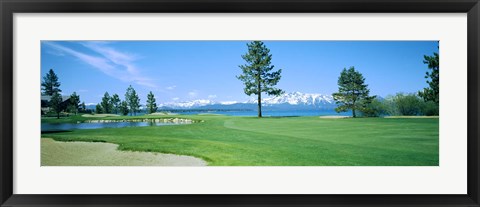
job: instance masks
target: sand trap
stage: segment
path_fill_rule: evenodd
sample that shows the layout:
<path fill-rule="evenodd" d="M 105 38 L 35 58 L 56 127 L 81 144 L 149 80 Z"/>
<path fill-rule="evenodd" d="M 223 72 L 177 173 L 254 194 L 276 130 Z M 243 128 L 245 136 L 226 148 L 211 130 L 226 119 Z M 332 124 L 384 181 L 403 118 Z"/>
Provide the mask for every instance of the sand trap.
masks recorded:
<path fill-rule="evenodd" d="M 206 166 L 207 164 L 204 160 L 190 156 L 147 152 L 141 152 L 121 151 L 117 150 L 118 145 L 109 143 L 89 142 L 59 142 L 49 138 L 41 138 L 41 166 Z"/>
<path fill-rule="evenodd" d="M 332 119 L 345 118 L 349 118 L 349 116 L 320 116 L 320 118 L 327 118 Z"/>
<path fill-rule="evenodd" d="M 120 115 L 114 114 L 92 114 L 94 115 L 90 114 L 85 114 L 81 116 L 84 117 L 115 117 Z"/>

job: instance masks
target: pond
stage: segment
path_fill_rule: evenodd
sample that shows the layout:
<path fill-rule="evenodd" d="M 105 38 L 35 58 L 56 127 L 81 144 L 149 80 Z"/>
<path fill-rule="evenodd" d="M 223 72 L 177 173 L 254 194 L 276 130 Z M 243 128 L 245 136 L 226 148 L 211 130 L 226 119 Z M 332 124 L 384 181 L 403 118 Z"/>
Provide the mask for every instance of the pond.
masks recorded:
<path fill-rule="evenodd" d="M 176 125 L 183 124 L 185 123 L 177 123 L 151 122 L 107 122 L 103 123 L 42 123 L 41 126 L 41 131 L 43 132 L 54 131 L 64 131 L 82 129 L 91 129 L 108 128 L 112 128 L 135 127 L 158 126 Z"/>

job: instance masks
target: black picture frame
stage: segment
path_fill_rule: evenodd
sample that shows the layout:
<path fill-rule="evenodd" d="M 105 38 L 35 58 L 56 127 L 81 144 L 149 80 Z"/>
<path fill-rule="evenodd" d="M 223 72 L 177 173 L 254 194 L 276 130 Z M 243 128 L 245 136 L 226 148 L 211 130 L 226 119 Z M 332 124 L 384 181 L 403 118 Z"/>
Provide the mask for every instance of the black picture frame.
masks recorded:
<path fill-rule="evenodd" d="M 479 175 L 479 115 L 479 77 L 480 45 L 479 39 L 480 7 L 479 0 L 334 0 L 180 0 L 71 0 L 0 0 L 1 19 L 0 46 L 1 81 L 0 86 L 0 113 L 1 117 L 0 138 L 0 206 L 252 206 L 412 206 L 480 206 Z M 18 13 L 117 13 L 115 12 L 142 13 L 154 13 L 158 12 L 173 13 L 255 13 L 259 12 L 272 13 L 314 13 L 318 12 L 339 13 L 467 13 L 468 23 L 468 174 L 468 193 L 464 195 L 281 195 L 31 195 L 13 194 L 13 119 L 13 105 L 13 14 Z"/>

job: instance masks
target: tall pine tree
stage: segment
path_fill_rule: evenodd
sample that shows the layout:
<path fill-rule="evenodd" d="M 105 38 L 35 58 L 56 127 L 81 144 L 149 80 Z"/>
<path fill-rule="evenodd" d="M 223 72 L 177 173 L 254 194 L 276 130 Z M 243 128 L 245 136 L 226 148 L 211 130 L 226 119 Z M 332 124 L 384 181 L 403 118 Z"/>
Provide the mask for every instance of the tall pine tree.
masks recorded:
<path fill-rule="evenodd" d="M 43 80 L 41 84 L 43 93 L 41 94 L 50 96 L 54 95 L 55 92 L 60 93 L 61 91 L 59 88 L 61 84 L 60 83 L 58 77 L 53 70 L 54 69 L 50 69 L 48 73 L 43 77 Z"/>
<path fill-rule="evenodd" d="M 125 100 L 127 103 L 130 110 L 131 115 L 136 115 L 136 113 L 139 109 L 140 105 L 140 99 L 134 88 L 130 85 L 127 89 L 125 96 Z"/>
<path fill-rule="evenodd" d="M 102 106 L 99 104 L 97 104 L 95 109 L 95 113 L 98 114 L 100 114 L 104 113 L 103 110 Z"/>
<path fill-rule="evenodd" d="M 149 114 L 154 113 L 156 112 L 158 108 L 156 102 L 154 95 L 151 91 L 150 91 L 148 95 L 147 96 L 147 109 Z"/>
<path fill-rule="evenodd" d="M 119 113 L 121 101 L 118 94 L 114 94 L 111 98 L 112 110 L 113 108 L 112 112 L 116 114 Z"/>
<path fill-rule="evenodd" d="M 121 101 L 119 108 L 121 114 L 125 116 L 126 114 L 127 116 L 129 112 L 128 103 L 126 101 Z"/>
<path fill-rule="evenodd" d="M 252 41 L 254 42 L 247 43 L 248 51 L 245 55 L 242 55 L 242 58 L 246 61 L 246 65 L 240 65 L 242 72 L 242 74 L 236 77 L 243 82 L 245 86 L 244 93 L 248 95 L 257 95 L 258 113 L 258 117 L 262 117 L 261 103 L 261 99 L 262 93 L 275 96 L 281 95 L 284 91 L 275 87 L 279 81 L 281 77 L 282 68 L 276 71 L 271 71 L 274 69 L 274 65 L 271 65 L 272 55 L 270 54 L 270 50 L 266 47 L 264 43 L 260 41 Z"/>
<path fill-rule="evenodd" d="M 424 61 L 423 61 L 428 67 L 431 71 L 427 71 L 425 77 L 428 80 L 426 81 L 429 86 L 428 88 L 424 88 L 424 90 L 419 92 L 419 96 L 423 98 L 426 102 L 431 101 L 435 102 L 438 106 L 439 102 L 439 54 L 435 52 L 433 56 L 429 56 L 425 55 L 424 57 Z"/>
<path fill-rule="evenodd" d="M 101 104 L 103 113 L 104 113 L 108 114 L 112 112 L 112 107 L 111 98 L 108 92 L 105 92 L 104 96 L 103 96 Z"/>
<path fill-rule="evenodd" d="M 345 112 L 352 109 L 352 115 L 355 119 L 356 115 L 356 111 L 358 110 L 362 111 L 367 109 L 368 103 L 369 105 L 376 96 L 369 96 L 369 92 L 368 86 L 365 82 L 365 78 L 363 76 L 360 72 L 356 71 L 354 67 L 350 67 L 349 69 L 344 68 L 342 71 L 338 80 L 339 91 L 337 93 L 333 93 L 332 95 L 338 106 L 335 110 L 337 113 L 341 112 Z"/>

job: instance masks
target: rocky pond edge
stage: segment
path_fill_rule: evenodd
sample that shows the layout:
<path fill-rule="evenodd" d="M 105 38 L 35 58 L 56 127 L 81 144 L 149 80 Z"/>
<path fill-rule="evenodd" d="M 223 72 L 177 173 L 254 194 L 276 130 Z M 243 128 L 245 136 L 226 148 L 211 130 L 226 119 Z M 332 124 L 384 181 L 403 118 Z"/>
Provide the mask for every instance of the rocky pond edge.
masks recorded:
<path fill-rule="evenodd" d="M 136 118 L 132 119 L 95 119 L 76 122 L 79 123 L 104 123 L 125 122 L 145 122 L 162 123 L 166 123 L 185 124 L 189 124 L 193 123 L 204 122 L 203 120 L 195 120 L 183 118 Z"/>

